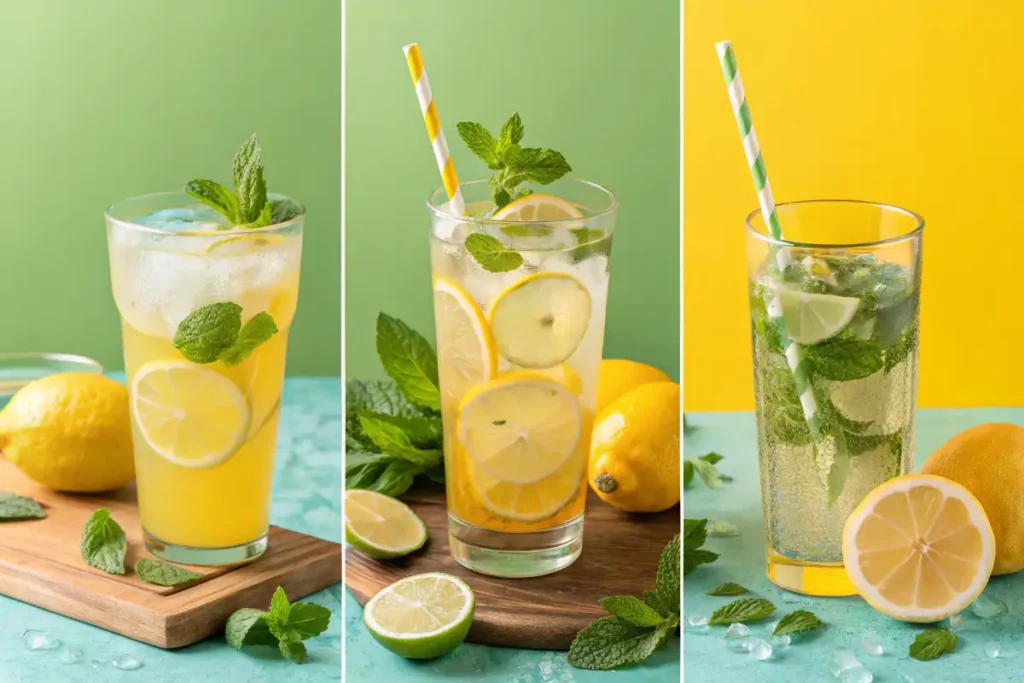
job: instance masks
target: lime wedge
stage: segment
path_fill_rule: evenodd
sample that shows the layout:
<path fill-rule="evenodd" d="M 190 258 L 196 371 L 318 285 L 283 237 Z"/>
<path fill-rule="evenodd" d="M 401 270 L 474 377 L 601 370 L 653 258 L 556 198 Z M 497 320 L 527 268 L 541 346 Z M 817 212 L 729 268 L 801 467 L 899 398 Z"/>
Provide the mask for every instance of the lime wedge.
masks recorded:
<path fill-rule="evenodd" d="M 368 490 L 352 489 L 345 492 L 345 541 L 368 557 L 386 559 L 406 555 L 419 549 L 425 544 L 428 534 L 424 524 L 411 508 L 394 498 Z"/>
<path fill-rule="evenodd" d="M 408 659 L 431 659 L 451 652 L 462 643 L 468 633 L 474 613 L 475 599 L 472 590 L 461 580 L 446 573 L 426 573 L 408 577 L 391 584 L 380 591 L 365 605 L 364 622 L 373 637 L 390 651 Z"/>
<path fill-rule="evenodd" d="M 837 335 L 848 325 L 855 314 L 859 305 L 859 298 L 809 293 L 783 289 L 778 294 L 789 335 L 797 343 L 805 345 L 814 344 Z"/>

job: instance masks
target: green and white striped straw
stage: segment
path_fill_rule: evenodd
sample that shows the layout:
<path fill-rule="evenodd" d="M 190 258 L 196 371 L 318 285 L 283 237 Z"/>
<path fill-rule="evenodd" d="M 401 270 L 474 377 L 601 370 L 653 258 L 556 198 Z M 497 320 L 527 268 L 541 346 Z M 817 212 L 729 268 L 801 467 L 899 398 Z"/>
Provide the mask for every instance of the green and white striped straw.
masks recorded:
<path fill-rule="evenodd" d="M 782 233 L 764 163 L 753 126 L 734 53 L 730 41 L 721 41 L 716 47 L 742 140 L 747 161 L 752 174 L 762 214 L 774 239 L 782 239 Z M 800 345 L 789 337 L 783 314 L 780 297 L 776 295 L 767 305 L 767 313 L 777 324 L 782 345 L 788 364 L 791 369 L 807 423 L 813 438 L 816 442 L 820 436 L 818 410 L 811 382 L 804 366 Z M 788 247 L 780 247 L 775 250 L 775 257 L 781 272 L 793 261 Z"/>

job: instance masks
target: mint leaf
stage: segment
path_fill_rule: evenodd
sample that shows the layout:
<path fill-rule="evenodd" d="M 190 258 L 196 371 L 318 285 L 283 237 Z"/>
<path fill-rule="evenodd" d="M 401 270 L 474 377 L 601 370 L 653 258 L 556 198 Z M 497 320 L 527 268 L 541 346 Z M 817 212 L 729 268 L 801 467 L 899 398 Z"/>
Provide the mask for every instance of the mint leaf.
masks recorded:
<path fill-rule="evenodd" d="M 187 360 L 200 364 L 206 364 L 216 362 L 221 354 L 234 344 L 241 328 L 241 306 L 230 301 L 205 305 L 194 310 L 179 324 L 173 339 L 173 344 Z"/>
<path fill-rule="evenodd" d="M 244 645 L 255 644 L 273 646 L 277 645 L 277 640 L 271 633 L 266 621 L 267 612 L 250 608 L 244 608 L 238 610 L 229 617 L 225 629 L 225 635 L 228 645 L 237 650 Z"/>
<path fill-rule="evenodd" d="M 318 635 L 327 629 L 331 615 L 329 610 L 315 603 L 301 602 L 290 604 L 283 588 L 279 586 L 272 597 L 268 612 L 248 608 L 236 611 L 229 619 L 226 628 L 226 638 L 229 645 L 237 650 L 245 644 L 277 645 L 283 656 L 294 663 L 303 664 L 307 658 L 307 651 L 301 641 Z"/>
<path fill-rule="evenodd" d="M 909 648 L 910 657 L 923 661 L 934 659 L 954 650 L 958 641 L 958 635 L 944 628 L 930 628 L 918 634 L 914 641 Z"/>
<path fill-rule="evenodd" d="M 792 634 L 809 631 L 825 627 L 825 623 L 820 620 L 817 616 L 810 612 L 805 610 L 797 610 L 786 615 L 777 623 L 773 631 L 772 635 L 777 636 L 787 634 Z"/>
<path fill-rule="evenodd" d="M 255 349 L 270 339 L 278 330 L 275 322 L 270 314 L 264 311 L 256 314 L 242 327 L 234 343 L 220 354 L 219 360 L 229 367 L 237 366 L 246 360 Z"/>
<path fill-rule="evenodd" d="M 816 375 L 832 381 L 848 381 L 866 378 L 883 368 L 883 357 L 882 348 L 874 341 L 852 338 L 838 337 L 804 347 L 805 358 Z"/>
<path fill-rule="evenodd" d="M 578 634 L 571 645 L 567 658 L 570 665 L 577 668 L 600 670 L 608 670 L 627 664 L 644 660 L 653 653 L 658 646 L 667 636 L 668 629 L 647 628 L 636 626 L 618 617 L 612 616 L 595 620 Z"/>
<path fill-rule="evenodd" d="M 84 526 L 81 541 L 81 552 L 86 564 L 111 574 L 125 575 L 124 559 L 127 549 L 127 541 L 123 530 L 112 518 L 107 509 L 101 508 L 91 515 Z"/>
<path fill-rule="evenodd" d="M 916 347 L 917 341 L 918 326 L 914 324 L 905 329 L 894 345 L 885 350 L 883 367 L 886 373 L 890 373 L 893 369 L 907 358 Z"/>
<path fill-rule="evenodd" d="M 394 497 L 399 496 L 412 486 L 417 475 L 426 472 L 424 468 L 409 461 L 386 454 L 358 451 L 347 448 L 345 462 L 345 485 L 347 489 L 366 489 Z"/>
<path fill-rule="evenodd" d="M 436 411 L 440 409 L 440 396 L 436 355 L 434 350 L 424 337 L 396 318 L 380 313 L 377 320 L 376 341 L 376 348 L 385 371 L 396 383 L 401 392 L 414 404 Z"/>
<path fill-rule="evenodd" d="M 278 622 L 278 624 L 286 624 L 289 619 L 291 607 L 286 594 L 283 588 L 279 586 L 275 591 L 271 599 L 269 611 L 269 623 Z"/>
<path fill-rule="evenodd" d="M 521 142 L 524 134 L 524 126 L 518 112 L 514 112 L 502 127 L 500 132 L 498 144 L 498 149 L 503 152 L 512 146 Z"/>
<path fill-rule="evenodd" d="M 279 643 L 279 648 L 282 654 L 287 659 L 293 663 L 302 664 L 307 661 L 307 651 L 305 645 L 300 642 L 282 640 Z"/>
<path fill-rule="evenodd" d="M 680 610 L 680 539 L 678 533 L 666 546 L 660 557 L 656 578 L 655 589 L 663 605 L 677 614 Z"/>
<path fill-rule="evenodd" d="M 172 587 L 187 584 L 202 578 L 202 574 L 194 572 L 182 567 L 155 559 L 141 558 L 136 561 L 134 572 L 143 581 L 151 584 Z"/>
<path fill-rule="evenodd" d="M 33 519 L 41 519 L 46 517 L 46 513 L 38 503 L 32 499 L 15 494 L 11 492 L 0 491 L 0 522 L 7 521 Z"/>
<path fill-rule="evenodd" d="M 498 142 L 484 126 L 478 123 L 470 122 L 461 122 L 457 124 L 458 134 L 469 149 L 486 163 L 490 169 L 496 170 L 501 167 L 498 155 Z"/>
<path fill-rule="evenodd" d="M 363 432 L 373 443 L 383 453 L 407 460 L 423 468 L 431 467 L 439 462 L 443 456 L 442 451 L 438 449 L 423 450 L 416 447 L 412 444 L 408 435 L 402 428 L 386 420 L 371 414 L 360 412 L 359 421 Z"/>
<path fill-rule="evenodd" d="M 264 170 L 261 149 L 256 135 L 254 133 L 245 141 L 236 154 L 233 163 L 232 174 L 236 192 L 238 196 L 238 224 L 256 224 L 267 201 L 266 184 L 263 175 Z M 268 212 L 267 221 L 271 217 Z"/>
<path fill-rule="evenodd" d="M 683 576 L 687 575 L 701 565 L 713 562 L 718 558 L 718 554 L 702 549 L 707 537 L 707 519 L 684 519 L 683 556 L 684 565 Z"/>
<path fill-rule="evenodd" d="M 572 170 L 562 154 L 554 150 L 535 148 L 522 148 L 508 164 L 517 172 L 525 176 L 525 180 L 542 184 L 550 184 Z"/>
<path fill-rule="evenodd" d="M 694 474 L 694 468 L 692 462 L 686 458 L 683 463 L 683 479 L 684 487 L 689 487 L 693 480 Z"/>
<path fill-rule="evenodd" d="M 346 412 L 354 415 L 357 409 L 400 417 L 415 417 L 421 415 L 420 409 L 408 401 L 393 381 L 385 380 L 365 380 L 347 379 L 346 384 Z"/>
<path fill-rule="evenodd" d="M 318 604 L 310 602 L 297 602 L 291 606 L 288 622 L 289 627 L 298 634 L 303 640 L 317 636 L 328 628 L 331 613 L 329 609 Z"/>
<path fill-rule="evenodd" d="M 443 440 L 443 425 L 440 417 L 408 417 L 396 416 L 364 410 L 359 410 L 359 414 L 380 422 L 386 422 L 404 433 L 413 446 L 422 449 L 436 449 L 441 447 Z"/>
<path fill-rule="evenodd" d="M 615 596 L 602 599 L 600 603 L 603 608 L 614 616 L 619 617 L 634 625 L 643 627 L 656 626 L 666 620 L 658 611 L 637 598 L 632 596 Z"/>
<path fill-rule="evenodd" d="M 659 613 L 661 616 L 666 617 L 673 613 L 672 609 L 668 606 L 664 604 L 656 591 L 648 590 L 643 591 L 643 602 L 650 607 Z"/>
<path fill-rule="evenodd" d="M 701 459 L 698 459 L 691 462 L 694 469 L 704 483 L 710 488 L 714 489 L 723 487 L 723 478 L 713 464 Z"/>
<path fill-rule="evenodd" d="M 523 264 L 523 258 L 518 252 L 507 247 L 494 237 L 483 233 L 472 233 L 465 239 L 465 247 L 478 263 L 486 270 L 490 272 L 506 272 L 515 270 Z"/>
<path fill-rule="evenodd" d="M 230 189 L 212 180 L 194 179 L 184 185 L 183 192 L 222 214 L 232 226 L 239 222 L 238 217 L 239 208 L 237 195 Z"/>
<path fill-rule="evenodd" d="M 270 201 L 271 209 L 271 224 L 275 225 L 289 221 L 301 215 L 304 211 L 303 206 L 297 202 L 289 198 L 278 198 Z"/>
<path fill-rule="evenodd" d="M 775 606 L 769 601 L 762 598 L 747 598 L 734 601 L 716 610 L 708 621 L 709 625 L 728 625 L 733 623 L 753 621 L 765 618 L 775 611 Z"/>
<path fill-rule="evenodd" d="M 716 596 L 727 596 L 740 595 L 749 592 L 749 590 L 741 585 L 733 582 L 726 582 L 707 592 L 707 595 Z"/>
<path fill-rule="evenodd" d="M 710 452 L 698 458 L 712 465 L 716 465 L 716 464 L 724 459 L 725 457 L 715 452 Z"/>

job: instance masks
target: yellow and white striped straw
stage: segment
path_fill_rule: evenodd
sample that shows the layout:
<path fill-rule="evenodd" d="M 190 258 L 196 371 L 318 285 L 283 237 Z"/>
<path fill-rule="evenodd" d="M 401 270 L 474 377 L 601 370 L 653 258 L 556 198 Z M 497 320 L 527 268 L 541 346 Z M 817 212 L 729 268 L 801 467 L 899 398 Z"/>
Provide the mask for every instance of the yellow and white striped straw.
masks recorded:
<path fill-rule="evenodd" d="M 434 101 L 418 44 L 414 43 L 403 47 L 409 68 L 436 160 L 449 201 L 450 212 L 460 216 L 465 214 L 465 207 L 453 161 L 450 155 L 439 117 L 436 105 Z"/>

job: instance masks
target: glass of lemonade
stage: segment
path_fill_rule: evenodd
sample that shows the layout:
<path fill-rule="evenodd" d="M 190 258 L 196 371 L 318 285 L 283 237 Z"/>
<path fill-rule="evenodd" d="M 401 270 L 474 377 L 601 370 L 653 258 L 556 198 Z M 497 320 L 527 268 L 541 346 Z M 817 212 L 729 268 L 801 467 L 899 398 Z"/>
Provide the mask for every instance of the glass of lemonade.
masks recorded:
<path fill-rule="evenodd" d="M 161 558 L 186 564 L 221 565 L 258 558 L 267 547 L 271 487 L 288 333 L 297 305 L 304 210 L 290 220 L 262 228 L 242 229 L 226 224 L 224 217 L 182 193 L 162 193 L 129 199 L 109 207 L 106 216 L 113 295 L 121 316 L 125 366 L 130 396 L 139 507 L 147 548 Z M 196 362 L 199 346 L 182 355 L 183 335 L 189 325 L 204 332 L 192 342 L 206 344 L 214 336 L 234 333 L 240 340 L 263 323 L 262 343 Z M 268 315 L 277 333 L 266 329 Z"/>
<path fill-rule="evenodd" d="M 609 190 L 583 180 L 559 179 L 491 214 L 491 188 L 486 180 L 461 184 L 468 216 L 449 214 L 444 189 L 438 189 L 427 202 L 433 225 L 430 240 L 451 554 L 461 564 L 479 573 L 508 577 L 530 577 L 555 572 L 571 564 L 581 553 L 587 465 L 603 341 L 611 243 L 616 215 L 616 199 Z"/>
<path fill-rule="evenodd" d="M 811 595 L 855 595 L 842 565 L 841 535 L 847 518 L 871 490 L 888 479 L 906 473 L 913 464 L 916 391 L 922 219 L 911 212 L 893 206 L 857 201 L 807 201 L 779 205 L 776 210 L 786 240 L 772 238 L 759 210 L 747 218 L 747 246 L 759 459 L 769 579 L 783 588 Z M 798 361 L 807 381 L 799 388 L 791 364 Z"/>

